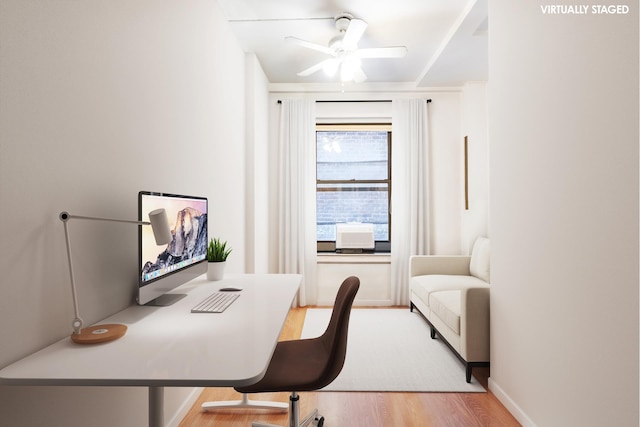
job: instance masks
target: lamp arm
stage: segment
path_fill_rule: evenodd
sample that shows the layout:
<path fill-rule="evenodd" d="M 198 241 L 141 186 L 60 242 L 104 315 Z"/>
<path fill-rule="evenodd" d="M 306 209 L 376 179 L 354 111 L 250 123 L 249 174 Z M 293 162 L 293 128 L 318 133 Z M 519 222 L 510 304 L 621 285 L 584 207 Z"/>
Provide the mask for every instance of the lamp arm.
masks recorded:
<path fill-rule="evenodd" d="M 67 223 L 71 218 L 75 219 L 92 220 L 112 222 L 127 223 L 141 225 L 151 225 L 151 223 L 143 221 L 123 220 L 106 218 L 83 216 L 72 215 L 65 211 L 62 211 L 59 216 L 60 220 L 63 221 L 69 270 L 72 295 L 75 317 L 72 322 L 73 334 L 80 334 L 83 325 L 83 321 L 79 313 L 78 302 L 75 281 L 72 258 L 70 245 L 70 241 Z"/>
<path fill-rule="evenodd" d="M 68 228 L 67 222 L 71 219 L 77 219 L 103 221 L 141 225 L 151 225 L 157 245 L 165 245 L 170 243 L 172 238 L 165 209 L 162 208 L 149 212 L 150 221 L 144 221 L 126 220 L 97 217 L 72 215 L 65 211 L 60 213 L 59 219 L 63 222 L 71 286 L 75 316 L 72 325 L 74 335 L 80 335 L 82 329 L 83 321 L 79 314 L 78 302 L 74 275 Z"/>
<path fill-rule="evenodd" d="M 124 223 L 140 225 L 150 225 L 153 231 L 155 240 L 157 245 L 164 245 L 171 242 L 172 238 L 165 209 L 163 208 L 149 212 L 149 217 L 150 221 L 143 221 L 115 219 L 98 217 L 72 215 L 65 211 L 61 212 L 59 216 L 61 221 L 65 222 L 71 219 L 77 219 L 103 221 L 109 222 Z"/>
<path fill-rule="evenodd" d="M 85 219 L 98 221 L 119 222 L 142 225 L 151 225 L 151 222 L 139 221 L 134 221 L 106 218 L 101 218 L 90 216 L 71 215 L 69 212 L 60 212 L 60 219 L 64 226 L 64 239 L 67 246 L 67 259 L 69 263 L 69 277 L 71 280 L 71 295 L 73 298 L 73 310 L 75 314 L 75 317 L 71 323 L 75 335 L 79 334 L 82 329 L 82 325 L 83 321 L 78 308 L 78 298 L 76 290 L 76 282 L 73 273 L 73 262 L 71 258 L 71 243 L 69 239 L 69 231 L 66 223 L 71 219 Z"/>
<path fill-rule="evenodd" d="M 71 286 L 75 317 L 72 322 L 73 332 L 75 334 L 80 334 L 81 328 L 82 330 L 83 321 L 79 314 L 78 304 L 73 270 L 69 236 L 68 232 L 67 223 L 68 218 L 62 219 L 64 213 L 59 216 L 63 221 L 67 254 Z"/>
<path fill-rule="evenodd" d="M 126 220 L 97 217 L 83 216 L 76 215 L 72 215 L 65 211 L 66 212 L 61 212 L 60 217 L 61 221 L 66 222 L 70 219 L 75 219 L 92 220 L 112 222 L 127 223 L 141 225 L 151 225 L 151 222 L 142 221 Z"/>

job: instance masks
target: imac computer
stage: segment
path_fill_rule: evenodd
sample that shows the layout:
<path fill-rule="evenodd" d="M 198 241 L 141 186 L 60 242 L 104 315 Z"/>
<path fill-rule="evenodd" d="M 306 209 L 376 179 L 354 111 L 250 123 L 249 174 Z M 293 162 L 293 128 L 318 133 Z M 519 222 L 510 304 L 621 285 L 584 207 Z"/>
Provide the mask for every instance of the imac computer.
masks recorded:
<path fill-rule="evenodd" d="M 137 302 L 141 305 L 170 305 L 185 295 L 167 293 L 173 289 L 205 273 L 207 269 L 207 252 L 208 234 L 207 230 L 208 200 L 204 197 L 190 196 L 142 191 L 138 194 L 139 221 L 149 221 L 148 213 L 156 209 L 165 208 L 173 240 L 167 245 L 157 247 L 151 227 L 139 227 L 139 281 Z"/>

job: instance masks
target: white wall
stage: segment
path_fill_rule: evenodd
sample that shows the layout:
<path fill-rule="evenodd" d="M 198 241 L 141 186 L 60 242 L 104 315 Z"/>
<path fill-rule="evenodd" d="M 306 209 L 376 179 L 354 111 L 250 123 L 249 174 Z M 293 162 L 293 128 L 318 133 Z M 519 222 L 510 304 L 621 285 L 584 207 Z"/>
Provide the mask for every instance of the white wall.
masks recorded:
<path fill-rule="evenodd" d="M 60 211 L 120 218 L 137 217 L 136 193 L 141 189 L 208 196 L 211 203 L 209 232 L 229 240 L 234 247 L 229 270 L 244 271 L 245 183 L 244 56 L 214 0 L 101 0 L 70 1 L 4 0 L 0 4 L 0 220 L 0 343 L 0 367 L 68 335 L 73 316 Z M 0 386 L 0 425 L 61 426 L 145 426 L 147 418 L 145 389 L 53 387 L 41 388 Z M 137 232 L 122 225 L 70 223 L 81 311 L 88 325 L 132 303 L 137 274 Z M 165 395 L 168 422 L 192 389 L 168 389 Z"/>
<path fill-rule="evenodd" d="M 541 12 L 541 1 L 490 0 L 489 109 L 492 259 L 491 324 L 491 389 L 525 426 L 638 426 L 639 322 L 638 177 L 638 3 L 629 1 L 629 15 L 546 15 Z"/>
<path fill-rule="evenodd" d="M 463 209 L 461 227 L 461 246 L 464 254 L 470 254 L 473 244 L 478 236 L 489 236 L 489 151 L 486 82 L 469 82 L 463 86 L 462 97 L 462 123 L 461 127 L 462 133 L 460 144 L 464 144 L 464 136 L 467 136 L 467 149 L 468 209 Z M 460 178 L 464 179 L 464 169 Z"/>
<path fill-rule="evenodd" d="M 269 103 L 268 92 L 268 81 L 255 54 L 246 53 L 246 152 L 247 156 L 246 175 L 246 196 L 247 200 L 246 215 L 246 273 L 269 273 L 267 254 L 269 250 L 269 213 L 268 209 L 269 201 L 269 164 L 264 160 L 269 158 L 269 151 L 268 138 L 269 132 L 268 107 Z"/>
<path fill-rule="evenodd" d="M 389 306 L 393 305 L 390 286 L 391 271 L 390 254 L 319 254 L 317 270 L 318 296 L 317 306 L 333 306 L 340 286 L 344 279 L 352 275 L 359 277 L 361 285 L 353 305 L 358 306 Z"/>

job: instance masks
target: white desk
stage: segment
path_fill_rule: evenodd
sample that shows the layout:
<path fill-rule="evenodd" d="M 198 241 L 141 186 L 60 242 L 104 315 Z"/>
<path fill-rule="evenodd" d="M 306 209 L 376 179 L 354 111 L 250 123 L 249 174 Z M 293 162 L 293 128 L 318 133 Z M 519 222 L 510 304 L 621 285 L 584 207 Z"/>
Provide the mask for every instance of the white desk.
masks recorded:
<path fill-rule="evenodd" d="M 163 386 L 212 387 L 226 387 L 254 384 L 264 375 L 301 280 L 300 275 L 227 275 L 223 281 L 208 282 L 204 275 L 172 291 L 188 295 L 170 307 L 132 306 L 98 323 L 122 323 L 129 327 L 124 337 L 108 343 L 89 345 L 76 344 L 67 337 L 0 370 L 0 384 L 13 385 L 79 385 L 102 386 L 149 386 L 149 425 L 155 427 L 163 426 Z M 213 292 L 225 286 L 242 287 L 241 296 L 223 313 L 190 314 L 190 309 Z"/>

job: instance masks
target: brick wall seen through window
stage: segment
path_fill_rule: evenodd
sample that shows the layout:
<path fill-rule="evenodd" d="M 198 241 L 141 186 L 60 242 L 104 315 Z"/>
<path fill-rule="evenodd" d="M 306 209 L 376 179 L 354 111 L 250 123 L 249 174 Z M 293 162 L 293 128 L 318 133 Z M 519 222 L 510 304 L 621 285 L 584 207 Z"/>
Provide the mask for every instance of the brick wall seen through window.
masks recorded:
<path fill-rule="evenodd" d="M 391 134 L 389 125 L 318 125 L 317 136 L 317 241 L 336 241 L 336 223 L 358 222 L 374 224 L 374 237 L 377 242 L 390 242 L 389 218 L 390 186 L 390 142 Z"/>

